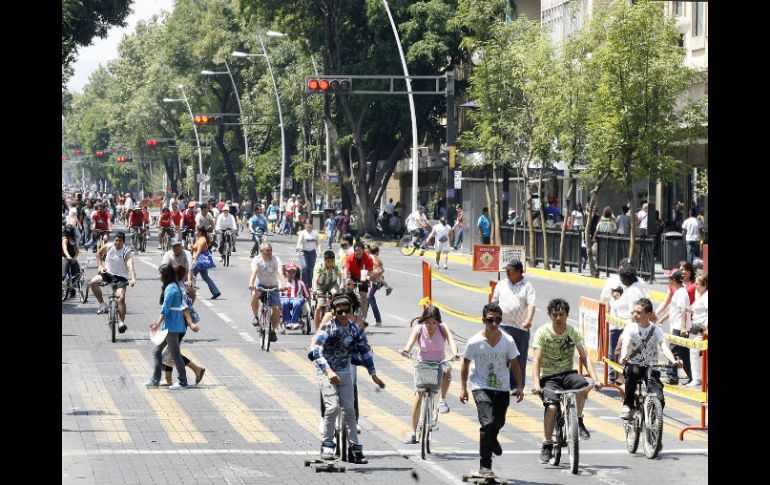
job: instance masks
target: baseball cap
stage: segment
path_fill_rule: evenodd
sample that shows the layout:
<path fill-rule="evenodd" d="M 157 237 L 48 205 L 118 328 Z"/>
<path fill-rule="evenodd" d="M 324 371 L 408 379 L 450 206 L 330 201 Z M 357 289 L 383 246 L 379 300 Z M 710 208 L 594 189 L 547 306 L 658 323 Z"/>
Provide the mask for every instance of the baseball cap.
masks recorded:
<path fill-rule="evenodd" d="M 174 237 L 171 241 L 171 245 L 173 246 L 178 245 L 182 245 L 183 243 L 181 239 Z"/>
<path fill-rule="evenodd" d="M 505 272 L 506 271 L 514 269 L 518 270 L 523 273 L 524 271 L 523 265 L 520 260 L 515 259 L 511 261 L 504 267 Z"/>
<path fill-rule="evenodd" d="M 666 272 L 665 275 L 675 280 L 675 281 L 682 282 L 684 278 L 684 273 L 680 270 L 676 269 L 676 270 L 673 269 Z"/>
<path fill-rule="evenodd" d="M 423 313 L 421 317 L 419 317 L 418 322 L 421 323 L 430 318 L 434 318 L 441 323 L 441 314 L 439 310 L 436 306 L 432 305 L 427 305 L 424 309 Z"/>
<path fill-rule="evenodd" d="M 229 213 L 229 207 L 230 206 L 226 205 L 224 207 L 223 205 L 222 211 L 228 211 Z"/>

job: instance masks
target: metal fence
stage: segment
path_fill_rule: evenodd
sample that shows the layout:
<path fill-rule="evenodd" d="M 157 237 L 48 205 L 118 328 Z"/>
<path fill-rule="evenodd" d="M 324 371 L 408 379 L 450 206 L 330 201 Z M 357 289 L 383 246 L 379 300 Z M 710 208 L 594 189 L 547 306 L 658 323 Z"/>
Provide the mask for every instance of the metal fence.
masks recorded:
<path fill-rule="evenodd" d="M 625 258 L 628 254 L 630 238 L 628 236 L 604 234 L 598 233 L 596 237 L 597 241 L 596 256 L 596 267 L 599 272 L 603 271 L 607 274 L 616 273 L 621 259 Z M 654 237 L 636 236 L 634 262 L 639 276 L 648 281 L 652 278 L 655 269 L 654 248 Z M 580 255 L 582 231 L 568 229 L 565 233 L 565 243 L 564 262 L 571 272 L 576 269 L 580 273 Z M 501 226 L 501 245 L 528 245 L 528 228 L 524 226 Z M 559 259 L 559 247 L 561 239 L 561 231 L 557 229 L 545 229 L 549 248 L 548 252 L 550 264 L 558 271 Z M 543 243 L 542 228 L 535 227 L 535 258 L 537 264 L 541 264 L 543 260 Z M 586 261 L 586 273 L 589 266 Z"/>

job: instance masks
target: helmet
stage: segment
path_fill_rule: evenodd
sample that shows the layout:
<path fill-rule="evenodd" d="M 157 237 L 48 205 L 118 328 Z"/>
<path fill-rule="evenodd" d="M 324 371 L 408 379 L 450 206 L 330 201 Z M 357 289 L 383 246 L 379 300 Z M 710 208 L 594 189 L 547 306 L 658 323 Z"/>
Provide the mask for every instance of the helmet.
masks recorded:
<path fill-rule="evenodd" d="M 285 270 L 288 271 L 294 271 L 298 270 L 298 268 L 296 264 L 292 263 L 289 263 L 285 265 Z"/>

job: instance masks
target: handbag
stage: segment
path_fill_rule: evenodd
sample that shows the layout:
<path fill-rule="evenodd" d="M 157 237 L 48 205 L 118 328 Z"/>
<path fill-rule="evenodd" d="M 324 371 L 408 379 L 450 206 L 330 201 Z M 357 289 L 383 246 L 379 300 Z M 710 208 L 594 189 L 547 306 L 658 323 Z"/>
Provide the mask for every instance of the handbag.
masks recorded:
<path fill-rule="evenodd" d="M 446 242 L 448 239 L 447 235 L 443 235 L 437 239 L 439 240 L 437 241 L 444 243 L 442 242 Z"/>
<path fill-rule="evenodd" d="M 691 328 L 690 328 L 688 333 L 697 335 L 698 334 L 702 334 L 704 330 L 704 326 L 701 324 L 692 324 Z"/>
<path fill-rule="evenodd" d="M 268 220 L 271 221 L 277 221 L 278 217 L 277 213 L 274 212 L 268 215 Z"/>
<path fill-rule="evenodd" d="M 182 301 L 183 305 L 182 306 L 188 310 L 190 316 L 193 323 L 199 323 L 200 319 L 199 315 L 192 305 L 192 301 L 188 294 L 182 287 L 178 285 L 182 296 Z"/>
<path fill-rule="evenodd" d="M 196 270 L 206 270 L 211 269 L 216 267 L 214 262 L 210 251 L 207 249 L 198 254 L 194 268 Z"/>

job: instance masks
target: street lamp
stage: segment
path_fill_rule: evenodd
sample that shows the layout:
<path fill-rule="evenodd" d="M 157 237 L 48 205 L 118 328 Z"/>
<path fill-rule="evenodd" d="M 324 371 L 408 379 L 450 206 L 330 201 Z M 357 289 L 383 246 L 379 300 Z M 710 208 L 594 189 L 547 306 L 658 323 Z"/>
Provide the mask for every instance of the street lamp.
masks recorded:
<path fill-rule="evenodd" d="M 192 110 L 185 92 L 183 84 L 179 84 L 178 87 L 182 92 L 183 98 L 179 99 L 169 98 L 164 98 L 163 101 L 167 103 L 184 101 L 186 104 L 191 118 L 197 145 L 199 162 L 198 201 L 202 202 L 202 179 L 203 173 L 202 156 L 202 152 L 197 128 Z"/>
<path fill-rule="evenodd" d="M 412 138 L 413 142 L 412 151 L 412 204 L 411 211 L 417 210 L 418 170 L 418 151 L 417 126 L 414 99 L 412 91 L 411 80 L 409 77 L 409 73 L 399 35 L 394 22 L 387 0 L 382 0 L 387 12 L 398 48 L 406 81 L 411 116 Z M 453 114 L 448 114 L 448 116 L 453 116 Z"/>
<path fill-rule="evenodd" d="M 265 57 L 271 77 L 274 89 L 279 117 L 279 124 L 281 132 L 281 150 L 282 154 L 280 180 L 279 197 L 279 204 L 283 204 L 284 182 L 286 162 L 286 151 L 285 132 L 279 93 L 267 51 L 263 42 L 261 35 L 258 34 L 257 37 L 260 43 L 262 50 L 262 54 L 254 54 L 236 51 L 231 54 L 235 57 Z M 271 37 L 283 37 L 285 34 L 268 30 L 267 35 Z"/>
<path fill-rule="evenodd" d="M 246 159 L 248 159 L 248 151 L 249 147 L 246 129 L 243 126 L 243 114 L 242 107 L 237 88 L 235 83 L 234 78 L 227 62 L 224 61 L 227 71 L 218 71 L 202 70 L 201 73 L 203 75 L 215 75 L 228 74 L 230 78 L 234 90 L 239 111 L 240 118 L 242 125 L 242 130 L 244 138 L 245 150 L 244 154 Z"/>

